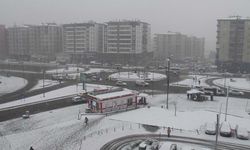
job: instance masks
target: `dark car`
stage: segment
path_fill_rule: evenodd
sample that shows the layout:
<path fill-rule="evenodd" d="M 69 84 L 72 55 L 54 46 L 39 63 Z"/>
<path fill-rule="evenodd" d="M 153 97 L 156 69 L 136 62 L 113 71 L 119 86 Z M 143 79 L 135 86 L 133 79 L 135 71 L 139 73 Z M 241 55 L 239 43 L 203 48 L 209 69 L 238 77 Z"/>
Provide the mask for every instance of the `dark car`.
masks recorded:
<path fill-rule="evenodd" d="M 220 135 L 224 137 L 231 137 L 232 136 L 231 127 L 229 123 L 227 122 L 223 122 L 220 127 Z"/>

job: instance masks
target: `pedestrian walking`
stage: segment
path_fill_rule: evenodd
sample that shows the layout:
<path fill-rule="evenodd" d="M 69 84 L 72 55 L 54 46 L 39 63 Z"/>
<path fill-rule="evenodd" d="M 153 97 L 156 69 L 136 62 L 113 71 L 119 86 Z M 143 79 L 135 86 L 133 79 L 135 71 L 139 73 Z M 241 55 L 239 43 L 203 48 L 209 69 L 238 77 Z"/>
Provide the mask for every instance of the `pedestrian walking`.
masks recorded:
<path fill-rule="evenodd" d="M 32 146 L 31 145 L 30 150 L 34 150 Z"/>
<path fill-rule="evenodd" d="M 85 125 L 88 125 L 88 118 L 86 116 L 84 121 L 85 123 Z"/>
<path fill-rule="evenodd" d="M 168 138 L 169 137 L 170 137 L 171 130 L 169 126 L 167 129 Z"/>

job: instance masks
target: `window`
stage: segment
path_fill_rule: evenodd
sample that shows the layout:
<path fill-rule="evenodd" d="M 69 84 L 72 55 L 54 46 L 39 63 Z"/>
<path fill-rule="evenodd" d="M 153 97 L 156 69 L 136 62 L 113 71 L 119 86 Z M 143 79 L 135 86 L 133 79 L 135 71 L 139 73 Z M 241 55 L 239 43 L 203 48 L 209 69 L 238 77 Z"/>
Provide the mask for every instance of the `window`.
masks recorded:
<path fill-rule="evenodd" d="M 129 98 L 128 100 L 127 98 L 127 106 L 131 106 L 133 103 L 133 98 Z"/>

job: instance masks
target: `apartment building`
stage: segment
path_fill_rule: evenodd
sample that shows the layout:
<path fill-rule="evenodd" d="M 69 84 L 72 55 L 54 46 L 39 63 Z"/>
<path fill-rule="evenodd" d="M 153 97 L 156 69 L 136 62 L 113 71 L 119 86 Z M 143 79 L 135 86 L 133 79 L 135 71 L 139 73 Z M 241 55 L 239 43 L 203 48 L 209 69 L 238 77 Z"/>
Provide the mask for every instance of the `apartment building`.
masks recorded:
<path fill-rule="evenodd" d="M 236 72 L 250 72 L 250 67 L 249 69 L 250 61 L 250 19 L 242 19 L 238 16 L 236 17 L 224 19 L 220 19 L 216 22 L 218 22 L 217 27 L 217 36 L 216 49 L 217 53 L 216 58 L 216 62 L 218 67 L 221 71 Z"/>
<path fill-rule="evenodd" d="M 101 53 L 105 51 L 106 49 L 105 37 L 106 29 L 106 25 L 93 22 L 90 22 L 86 23 L 82 23 L 64 24 L 63 27 L 63 52 L 69 55 L 72 62 L 84 62 L 89 61 L 94 58 L 97 57 L 97 53 Z"/>
<path fill-rule="evenodd" d="M 55 60 L 57 54 L 61 52 L 62 52 L 62 28 L 56 24 L 54 23 L 45 23 L 47 24 L 35 25 L 29 25 L 29 45 L 30 53 L 33 59 L 43 60 L 44 61 Z"/>
<path fill-rule="evenodd" d="M 139 59 L 140 60 L 144 58 L 145 58 L 146 54 L 152 52 L 151 45 L 151 29 L 149 24 L 145 22 L 138 21 L 134 21 L 124 20 L 122 21 L 113 21 L 107 22 L 107 50 L 103 52 L 103 57 L 106 61 L 110 63 L 114 62 L 117 63 L 122 63 L 126 64 L 135 63 L 137 62 L 131 62 Z"/>
<path fill-rule="evenodd" d="M 7 33 L 6 29 L 4 25 L 0 25 L 0 55 L 1 53 L 0 58 L 6 58 L 7 54 L 8 50 L 7 52 Z"/>
<path fill-rule="evenodd" d="M 29 60 L 30 58 L 29 41 L 29 30 L 28 26 L 15 26 L 7 28 L 7 32 L 8 36 L 7 41 L 8 39 L 8 49 L 9 57 L 12 58 L 23 60 Z"/>
<path fill-rule="evenodd" d="M 154 48 L 155 58 L 161 60 L 165 60 L 170 57 L 173 60 L 178 62 L 183 61 L 188 58 L 189 59 L 202 59 L 204 56 L 204 49 L 205 39 L 203 38 L 198 38 L 193 36 L 191 37 L 188 36 L 177 32 L 169 32 L 165 34 L 155 34 L 154 39 Z"/>

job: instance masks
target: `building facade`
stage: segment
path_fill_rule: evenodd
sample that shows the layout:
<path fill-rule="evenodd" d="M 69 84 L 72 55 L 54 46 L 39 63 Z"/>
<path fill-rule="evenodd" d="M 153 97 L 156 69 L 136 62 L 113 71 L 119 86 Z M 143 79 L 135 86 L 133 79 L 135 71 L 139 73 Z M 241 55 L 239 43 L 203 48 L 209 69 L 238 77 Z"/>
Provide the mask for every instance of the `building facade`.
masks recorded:
<path fill-rule="evenodd" d="M 0 25 L 0 55 L 1 53 L 0 58 L 6 58 L 7 54 L 8 54 L 7 47 L 7 31 L 4 25 Z"/>
<path fill-rule="evenodd" d="M 151 29 L 149 24 L 144 22 L 138 21 L 130 21 L 124 20 L 126 21 L 113 21 L 107 22 L 107 47 L 106 51 L 104 51 L 102 59 L 103 57 L 107 62 L 112 63 L 112 62 L 126 64 L 135 63 L 137 62 L 131 62 L 136 60 L 145 58 L 146 54 L 151 52 Z"/>
<path fill-rule="evenodd" d="M 30 58 L 29 41 L 29 28 L 26 26 L 13 26 L 15 27 L 10 27 L 7 29 L 8 39 L 8 49 L 9 57 L 11 58 L 23 60 L 29 60 Z"/>
<path fill-rule="evenodd" d="M 177 61 L 182 61 L 188 58 L 189 59 L 200 59 L 204 58 L 204 51 L 205 39 L 203 38 L 198 38 L 193 36 L 191 37 L 184 35 L 180 33 L 172 32 L 168 32 L 170 33 L 162 34 L 155 34 L 154 39 L 154 48 L 155 58 L 159 60 L 165 60 L 169 57 L 173 60 Z"/>
<path fill-rule="evenodd" d="M 56 24 L 52 23 L 47 23 L 49 24 L 35 25 L 29 25 L 29 45 L 30 53 L 33 59 L 42 60 L 44 61 L 55 60 L 57 54 L 61 52 L 62 52 L 62 28 Z"/>
<path fill-rule="evenodd" d="M 105 38 L 106 25 L 93 22 L 88 22 L 90 23 L 84 23 L 64 24 L 63 27 L 63 50 L 66 54 L 70 55 L 70 58 L 72 62 L 79 62 L 90 61 L 90 60 L 95 58 L 97 53 L 101 53 L 105 51 L 106 47 Z"/>
<path fill-rule="evenodd" d="M 250 66 L 249 68 L 250 62 L 250 19 L 242 19 L 239 17 L 235 17 L 237 18 L 220 19 L 218 20 L 217 29 L 217 36 L 216 49 L 217 53 L 216 58 L 216 63 L 218 67 L 218 69 L 222 71 L 235 72 L 250 72 Z"/>

